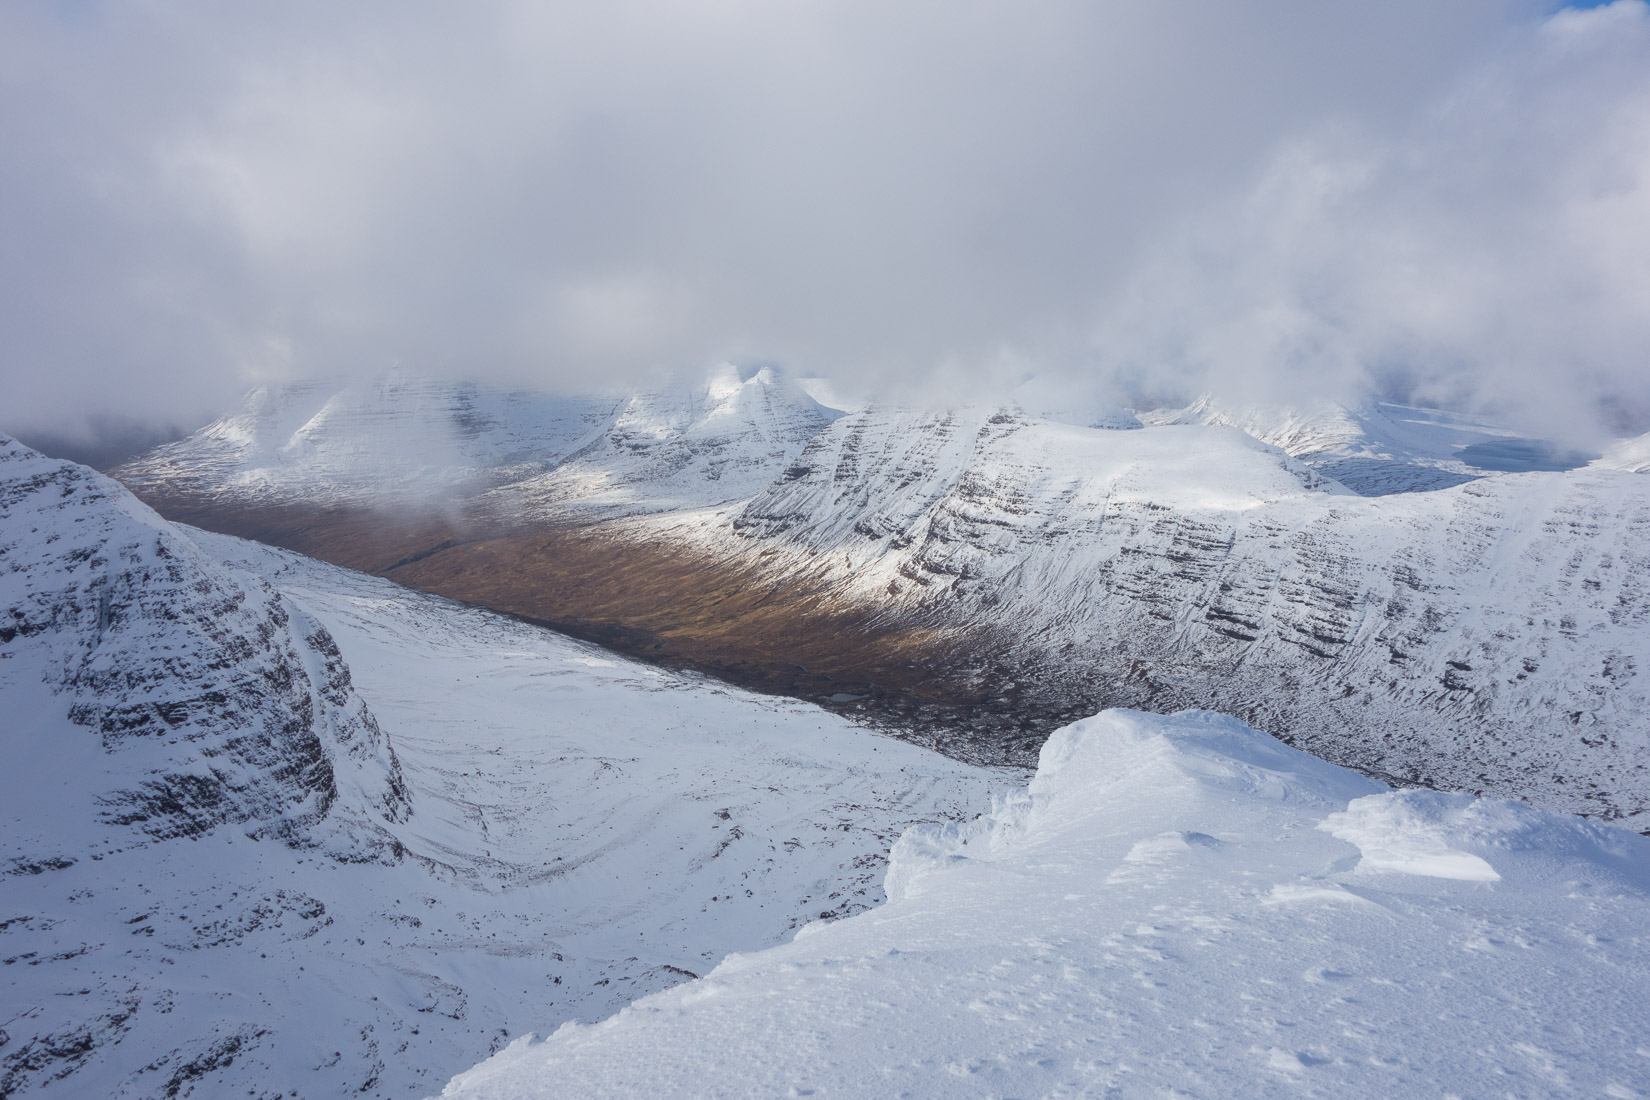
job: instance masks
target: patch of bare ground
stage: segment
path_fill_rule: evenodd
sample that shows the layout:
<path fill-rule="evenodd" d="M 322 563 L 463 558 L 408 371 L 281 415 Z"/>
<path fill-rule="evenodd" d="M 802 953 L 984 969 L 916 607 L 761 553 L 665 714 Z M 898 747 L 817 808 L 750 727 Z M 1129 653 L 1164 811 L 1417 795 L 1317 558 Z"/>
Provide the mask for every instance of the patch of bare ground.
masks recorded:
<path fill-rule="evenodd" d="M 169 519 L 294 550 L 322 560 L 389 578 L 401 584 L 514 616 L 657 665 L 703 673 L 747 689 L 804 699 L 964 760 L 996 764 L 1031 765 L 1045 736 L 1082 709 L 1039 699 L 984 641 L 886 607 L 847 606 L 805 576 L 772 572 L 746 562 L 727 562 L 617 521 L 578 526 L 478 531 L 450 518 L 386 514 L 357 509 L 234 505 L 147 493 L 144 499 Z"/>

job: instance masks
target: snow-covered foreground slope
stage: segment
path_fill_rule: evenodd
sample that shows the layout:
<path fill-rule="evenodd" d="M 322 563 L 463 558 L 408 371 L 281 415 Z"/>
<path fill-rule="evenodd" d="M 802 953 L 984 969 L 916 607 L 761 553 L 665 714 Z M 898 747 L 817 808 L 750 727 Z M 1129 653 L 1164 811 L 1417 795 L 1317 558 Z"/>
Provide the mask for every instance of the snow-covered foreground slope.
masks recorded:
<path fill-rule="evenodd" d="M 748 1096 L 1633 1097 L 1650 1092 L 1650 842 L 1632 834 L 1511 804 L 1417 790 L 1397 792 L 1288 748 L 1230 718 L 1194 711 L 1170 718 L 1113 710 L 1063 729 L 1048 741 L 1031 788 L 970 825 L 915 828 L 895 846 L 886 905 L 846 920 L 808 927 L 792 944 L 728 959 L 705 978 L 648 998 L 598 1025 L 565 1025 L 543 1043 L 524 1038 L 449 1084 L 444 1097 Z"/>
<path fill-rule="evenodd" d="M 703 972 L 729 951 L 776 943 L 820 914 L 852 912 L 879 898 L 884 850 L 909 823 L 954 818 L 1004 779 L 866 732 L 804 704 L 761 698 L 631 664 L 527 625 L 230 538 L 180 533 L 97 474 L 13 448 L 1 467 L 0 692 L 5 769 L 0 782 L 0 1095 L 130 1096 L 419 1096 L 485 1055 L 509 1034 L 608 1015 L 634 998 Z M 132 799 L 163 784 L 170 801 Z"/>

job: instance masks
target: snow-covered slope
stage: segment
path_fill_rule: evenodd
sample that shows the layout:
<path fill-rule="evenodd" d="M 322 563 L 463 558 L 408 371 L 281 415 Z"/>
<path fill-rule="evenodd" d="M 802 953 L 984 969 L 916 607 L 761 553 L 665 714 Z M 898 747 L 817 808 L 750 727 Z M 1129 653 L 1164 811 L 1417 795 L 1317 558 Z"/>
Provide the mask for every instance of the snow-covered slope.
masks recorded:
<path fill-rule="evenodd" d="M 1230 425 L 1281 449 L 1362 495 L 1439 490 L 1506 469 L 1504 463 L 1476 464 L 1472 448 L 1527 444 L 1513 430 L 1463 415 L 1372 400 L 1355 406 L 1324 402 L 1300 408 L 1255 406 L 1226 409 L 1206 395 L 1183 409 L 1158 410 L 1140 414 L 1144 422 L 1157 425 Z M 1581 456 L 1571 466 L 1587 461 Z"/>
<path fill-rule="evenodd" d="M 486 506 L 513 515 L 596 518 L 712 506 L 746 499 L 770 484 L 818 431 L 841 414 L 816 403 L 804 390 L 771 366 L 746 371 L 725 364 L 694 385 L 683 381 L 628 397 L 595 441 L 541 475 L 493 491 Z"/>
<path fill-rule="evenodd" d="M 713 668 L 760 663 L 812 667 L 835 653 L 786 654 L 780 617 L 793 612 L 810 642 L 848 628 L 872 638 L 848 637 L 833 677 L 873 685 L 897 664 L 900 692 L 1005 711 L 977 731 L 983 758 L 1030 758 L 1042 730 L 1106 706 L 1209 707 L 1236 714 L 1334 761 L 1425 784 L 1525 798 L 1541 808 L 1650 821 L 1650 679 L 1650 486 L 1628 445 L 1578 469 L 1518 472 L 1490 466 L 1543 466 L 1533 444 L 1491 424 L 1395 405 L 1226 413 L 1207 403 L 1146 419 L 1143 430 L 1108 430 L 1032 417 L 1016 406 L 934 410 L 874 404 L 836 419 L 767 370 L 628 401 L 587 444 L 532 477 L 499 477 L 469 508 L 496 521 L 385 552 L 383 562 L 420 562 L 415 579 L 553 620 L 587 615 L 553 604 L 560 580 L 533 576 L 532 554 L 554 560 L 562 544 L 478 544 L 533 523 L 602 522 L 595 540 L 615 579 L 594 613 L 644 634 L 656 628 L 647 607 L 622 606 L 625 587 L 685 608 L 661 617 L 672 646 L 696 629 Z M 763 592 L 764 652 L 751 653 L 715 621 L 725 593 Z M 876 648 L 876 630 L 898 633 L 898 650 Z M 658 547 L 676 555 L 661 579 Z M 295 474 L 271 500 L 306 484 Z"/>
<path fill-rule="evenodd" d="M 1601 468 L 1616 469 L 1634 473 L 1650 473 L 1650 433 L 1620 441 L 1610 448 L 1595 464 Z"/>
<path fill-rule="evenodd" d="M 630 664 L 533 627 L 246 542 L 173 529 L 107 479 L 6 443 L 0 462 L 0 697 L 6 768 L 0 780 L 0 1096 L 420 1096 L 519 1031 L 604 1017 L 635 997 L 702 973 L 729 951 L 778 943 L 803 922 L 877 901 L 886 847 L 909 823 L 954 817 L 1002 779 L 859 729 L 818 710 Z"/>
<path fill-rule="evenodd" d="M 1224 716 L 1192 712 L 1169 718 L 1114 710 L 1061 730 L 1048 741 L 1031 788 L 970 825 L 913 829 L 895 848 L 886 905 L 846 920 L 808 927 L 790 945 L 730 958 L 702 979 L 645 999 L 598 1025 L 565 1025 L 543 1043 L 524 1038 L 450 1084 L 443 1096 L 497 1100 L 560 1096 L 1333 1096 L 1642 1096 L 1649 1078 L 1650 840 L 1510 803 L 1423 791 L 1396 792 L 1295 751 Z"/>
<path fill-rule="evenodd" d="M 1128 432 L 1091 430 L 1008 415 L 920 414 L 871 410 L 839 420 L 819 435 L 783 479 L 717 529 L 685 522 L 669 532 L 765 571 L 780 588 L 788 575 L 843 602 L 926 625 L 974 659 L 981 683 L 1040 684 L 1042 706 L 1212 706 L 1275 729 L 1325 758 L 1429 784 L 1523 798 L 1549 809 L 1638 818 L 1650 812 L 1650 682 L 1641 675 L 1650 650 L 1650 478 L 1598 468 L 1489 477 L 1436 492 L 1360 497 L 1233 427 L 1163 426 Z"/>
<path fill-rule="evenodd" d="M 628 393 L 558 396 L 418 378 L 398 372 L 335 390 L 312 384 L 254 390 L 238 412 L 121 467 L 120 478 L 137 490 L 227 503 L 392 508 L 472 505 L 491 489 L 482 509 L 512 519 L 583 517 L 719 503 L 746 498 L 777 475 L 815 432 L 836 416 L 772 367 L 747 370 L 723 364 L 701 377 Z"/>
<path fill-rule="evenodd" d="M 147 841 L 199 836 L 227 824 L 298 846 L 320 843 L 352 856 L 373 857 L 385 846 L 383 826 L 405 817 L 409 805 L 394 752 L 357 694 L 330 634 L 307 614 L 263 583 L 225 570 L 117 483 L 86 468 L 48 459 L 0 435 L 0 690 L 6 698 L 7 830 L 14 870 L 101 857 Z M 316 831 L 331 810 L 332 826 L 346 821 L 364 827 L 352 841 Z"/>

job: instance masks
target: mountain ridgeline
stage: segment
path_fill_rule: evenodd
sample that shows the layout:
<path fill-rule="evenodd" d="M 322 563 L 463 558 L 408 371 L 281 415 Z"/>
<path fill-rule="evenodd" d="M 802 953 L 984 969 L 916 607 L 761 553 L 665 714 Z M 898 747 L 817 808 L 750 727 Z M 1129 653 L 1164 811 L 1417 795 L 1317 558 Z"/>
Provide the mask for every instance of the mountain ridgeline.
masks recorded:
<path fill-rule="evenodd" d="M 719 369 L 703 381 L 636 393 L 560 398 L 397 377 L 338 390 L 257 391 L 239 413 L 116 471 L 141 496 L 171 518 L 263 540 L 533 620 L 637 654 L 862 715 L 963 759 L 1029 763 L 1052 728 L 1107 706 L 1219 708 L 1330 760 L 1403 782 L 1519 797 L 1544 808 L 1650 824 L 1650 682 L 1642 676 L 1650 618 L 1650 489 L 1635 441 L 1601 459 L 1541 449 L 1496 426 L 1434 411 L 1382 404 L 1297 410 L 1222 410 L 1205 401 L 1185 409 L 1092 418 L 1101 428 L 1029 415 L 1022 406 L 824 408 L 778 371 Z"/>

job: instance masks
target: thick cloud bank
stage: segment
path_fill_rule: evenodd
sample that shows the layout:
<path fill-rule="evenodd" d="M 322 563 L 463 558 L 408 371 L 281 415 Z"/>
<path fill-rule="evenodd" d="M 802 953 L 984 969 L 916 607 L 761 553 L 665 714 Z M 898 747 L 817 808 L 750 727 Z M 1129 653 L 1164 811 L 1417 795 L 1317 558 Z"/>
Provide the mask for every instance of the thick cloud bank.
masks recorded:
<path fill-rule="evenodd" d="M 1540 26 L 1510 37 L 1500 55 L 1470 71 L 1410 126 L 1386 135 L 1361 127 L 1331 127 L 1283 144 L 1250 190 L 1189 217 L 1109 304 L 1097 344 L 1115 378 L 1160 389 L 1215 389 L 1234 399 L 1270 401 L 1302 394 L 1334 397 L 1370 387 L 1419 402 L 1465 405 L 1543 430 L 1583 438 L 1597 425 L 1642 431 L 1650 412 L 1650 131 L 1650 9 L 1634 1 L 1588 12 L 1564 11 Z"/>
<path fill-rule="evenodd" d="M 524 3 L 223 6 L 193 0 L 22 2 L 0 8 L 0 328 L 9 426 L 71 431 L 89 413 L 184 422 L 222 409 L 250 381 L 410 367 L 424 372 L 563 386 L 722 356 L 771 357 L 860 383 L 1008 387 L 1030 370 L 1097 388 L 1295 390 L 1301 376 L 1338 391 L 1378 380 L 1450 397 L 1544 409 L 1565 427 L 1589 419 L 1602 397 L 1645 407 L 1646 269 L 1650 14 L 1639 0 L 1548 17 L 1530 0 L 1397 1 L 1376 5 L 1043 2 L 1025 5 L 717 0 L 696 5 Z"/>

